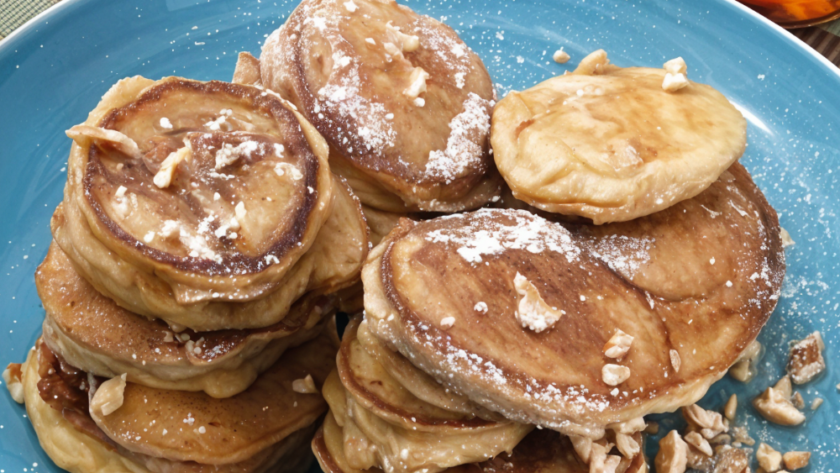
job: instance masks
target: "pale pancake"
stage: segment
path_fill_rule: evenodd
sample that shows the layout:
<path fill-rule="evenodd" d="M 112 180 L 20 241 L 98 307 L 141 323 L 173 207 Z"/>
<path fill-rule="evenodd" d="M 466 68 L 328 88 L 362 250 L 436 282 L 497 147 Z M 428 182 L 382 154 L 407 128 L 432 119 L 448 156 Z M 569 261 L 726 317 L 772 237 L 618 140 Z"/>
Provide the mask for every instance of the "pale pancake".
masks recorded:
<path fill-rule="evenodd" d="M 323 321 L 331 319 L 335 311 L 335 296 L 307 295 L 296 303 L 283 321 L 262 329 L 198 332 L 187 330 L 175 335 L 165 324 L 130 313 L 99 293 L 76 273 L 66 255 L 53 243 L 35 275 L 36 286 L 45 309 L 44 339 L 52 351 L 56 352 L 72 366 L 101 377 L 112 378 L 127 372 L 129 381 L 155 388 L 205 392 L 214 397 L 230 397 L 246 389 L 260 373 L 272 365 L 287 349 L 309 341 L 323 331 Z"/>
<path fill-rule="evenodd" d="M 591 468 L 578 458 L 569 439 L 558 433 L 547 430 L 536 430 L 524 438 L 510 455 L 502 454 L 495 458 L 481 463 L 465 465 L 447 469 L 446 473 L 496 473 L 500 472 L 523 473 L 589 473 Z M 331 413 L 328 413 L 323 425 L 312 440 L 312 449 L 324 473 L 360 473 L 364 471 L 373 473 L 383 471 L 378 468 L 359 470 L 349 466 L 344 455 L 344 445 L 342 441 L 342 430 Z M 648 467 L 644 455 L 640 454 L 629 461 L 624 460 L 616 471 L 622 473 L 647 473 Z"/>
<path fill-rule="evenodd" d="M 136 77 L 119 82 L 105 96 L 84 125 L 117 128 L 138 140 L 138 152 L 130 153 L 121 143 L 80 135 L 71 152 L 65 198 L 52 221 L 54 237 L 79 271 L 98 290 L 132 312 L 199 330 L 261 327 L 281 321 L 294 301 L 308 290 L 334 291 L 353 283 L 367 251 L 367 231 L 361 209 L 346 184 L 331 176 L 326 161 L 327 148 L 317 132 L 275 95 L 250 87 L 216 82 L 204 83 L 171 78 L 156 82 Z M 160 189 L 152 182 L 158 159 L 170 149 L 176 136 L 188 139 L 194 149 L 192 157 L 178 164 L 171 186 Z M 212 154 L 221 146 L 247 145 L 237 159 L 216 169 Z M 207 130 L 206 114 L 221 107 L 230 129 Z M 157 118 L 167 118 L 171 131 L 155 125 Z M 182 108 L 168 104 L 181 102 Z"/>
<path fill-rule="evenodd" d="M 620 68 L 606 64 L 601 67 L 555 77 L 521 92 L 510 92 L 494 109 L 491 139 L 497 167 L 516 197 L 543 210 L 593 219 L 596 224 L 629 220 L 659 211 L 702 192 L 744 153 L 746 142 L 746 122 L 742 115 L 725 97 L 710 86 L 693 82 L 681 90 L 670 92 L 663 90 L 664 69 L 642 68 Z M 601 54 L 606 61 L 606 54 L 599 50 L 590 57 Z"/>
<path fill-rule="evenodd" d="M 332 381 L 324 388 L 325 396 L 339 417 L 350 435 L 346 437 L 349 465 L 361 469 L 377 466 L 392 466 L 400 471 L 413 471 L 424 470 L 435 472 L 463 464 L 485 460 L 505 451 L 511 451 L 533 427 L 515 423 L 496 417 L 495 421 L 479 418 L 476 414 L 451 411 L 417 397 L 388 373 L 357 337 L 359 331 L 365 330 L 359 326 L 360 316 L 352 319 L 344 335 L 337 359 L 341 388 Z M 345 403 L 335 400 L 338 389 L 345 392 Z M 438 385 L 438 398 L 446 398 L 445 389 Z"/>
<path fill-rule="evenodd" d="M 362 207 L 370 232 L 370 240 L 372 245 L 375 246 L 395 227 L 401 218 L 407 218 L 420 219 L 417 214 L 388 212 L 380 210 L 364 205 Z"/>
<path fill-rule="evenodd" d="M 777 217 L 742 166 L 736 164 L 702 194 L 649 217 L 611 226 L 569 225 L 570 230 L 522 210 L 486 210 L 416 223 L 405 220 L 373 251 L 363 271 L 366 315 L 371 331 L 441 383 L 511 420 L 545 426 L 569 434 L 601 438 L 607 425 L 658 412 L 668 412 L 697 401 L 753 341 L 775 308 L 785 270 Z M 541 333 L 524 326 L 517 318 L 521 298 L 513 285 L 517 274 L 529 281 L 546 306 L 563 315 Z M 620 360 L 605 357 L 604 346 L 619 329 L 635 338 L 628 354 Z M 608 363 L 630 368 L 629 378 L 615 386 L 606 384 L 602 370 Z"/>
<path fill-rule="evenodd" d="M 79 418 L 69 416 L 68 410 L 60 411 L 45 402 L 39 386 L 44 378 L 39 372 L 50 365 L 42 366 L 42 348 L 48 349 L 39 343 L 30 353 L 22 370 L 27 412 L 43 449 L 58 466 L 72 473 L 242 473 L 295 472 L 305 469 L 311 459 L 302 447 L 309 441 L 316 423 L 291 434 L 273 446 L 240 463 L 214 465 L 177 461 L 145 455 L 129 451 L 105 436 L 96 426 L 90 418 L 86 416 L 87 424 L 81 427 Z M 66 386 L 60 388 L 62 393 L 69 392 Z"/>
<path fill-rule="evenodd" d="M 282 27 L 270 35 L 262 49 L 258 67 L 262 84 L 292 101 L 330 143 L 330 168 L 347 179 L 364 204 L 393 213 L 413 210 L 451 212 L 480 207 L 498 193 L 500 181 L 489 152 L 490 114 L 496 97 L 489 75 L 479 57 L 445 24 L 391 1 L 360 0 L 349 3 L 342 0 L 303 0 Z M 248 57 L 241 59 L 240 76 L 253 78 L 255 67 Z M 410 92 L 421 70 L 429 75 L 415 93 Z"/>

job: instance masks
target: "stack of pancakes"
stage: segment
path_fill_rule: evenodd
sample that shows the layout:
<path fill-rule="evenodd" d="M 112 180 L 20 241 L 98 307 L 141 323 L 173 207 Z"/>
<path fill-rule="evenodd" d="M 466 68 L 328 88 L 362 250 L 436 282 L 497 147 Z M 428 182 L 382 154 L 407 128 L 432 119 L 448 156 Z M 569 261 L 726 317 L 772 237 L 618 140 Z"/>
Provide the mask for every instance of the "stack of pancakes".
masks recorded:
<path fill-rule="evenodd" d="M 740 113 L 714 88 L 687 81 L 685 63 L 678 59 L 660 69 L 615 67 L 601 50 L 584 59 L 576 72 L 509 95 L 496 106 L 483 66 L 449 28 L 388 1 L 304 0 L 284 25 L 267 39 L 260 58 L 241 54 L 235 80 L 277 90 L 313 122 L 330 146 L 330 163 L 360 195 L 375 246 L 363 270 L 363 312 L 353 317 L 341 342 L 335 370 L 322 389 L 331 409 L 312 445 L 322 467 L 327 472 L 476 470 L 630 472 L 648 469 L 642 451 L 646 414 L 672 411 L 698 401 L 755 338 L 774 310 L 785 268 L 777 216 L 738 161 L 746 145 L 746 124 Z M 494 107 L 491 129 L 470 101 L 480 99 Z M 470 210 L 489 203 L 492 209 L 435 218 L 442 213 Z M 407 93 L 422 75 L 422 101 Z M 496 170 L 484 164 L 492 156 L 504 181 L 499 187 Z M 495 154 L 485 151 L 489 134 Z"/>
<path fill-rule="evenodd" d="M 65 197 L 52 222 L 55 243 L 35 278 L 47 313 L 43 337 L 23 368 L 17 368 L 31 418 L 46 450 L 63 468 L 82 473 L 105 471 L 301 471 L 308 440 L 324 472 L 543 472 L 644 473 L 648 467 L 643 451 L 646 416 L 693 404 L 741 357 L 775 309 L 785 268 L 777 216 L 738 159 L 746 146 L 746 124 L 739 112 L 713 88 L 687 80 L 685 62 L 671 60 L 661 69 L 615 67 L 601 50 L 584 59 L 576 71 L 497 100 L 484 63 L 448 26 L 388 0 L 304 0 L 282 27 L 268 37 L 260 58 L 241 53 L 232 83 L 126 78 L 109 92 L 84 125 L 75 127 Z M 339 345 L 332 320 L 337 307 L 353 313 Z"/>
<path fill-rule="evenodd" d="M 22 384 L 26 407 L 44 449 L 60 467 L 76 472 L 223 472 L 300 471 L 311 459 L 306 448 L 327 407 L 318 390 L 333 367 L 338 341 L 334 319 L 337 303 L 336 291 L 356 283 L 368 250 L 367 229 L 360 204 L 344 181 L 329 172 L 327 145 L 309 123 L 281 98 L 250 86 L 169 78 L 157 82 L 137 77 L 120 81 L 104 97 L 85 123 L 67 132 L 73 139 L 65 197 L 52 219 L 54 242 L 36 275 L 36 284 L 46 312 L 43 334 L 24 365 L 13 370 Z"/>

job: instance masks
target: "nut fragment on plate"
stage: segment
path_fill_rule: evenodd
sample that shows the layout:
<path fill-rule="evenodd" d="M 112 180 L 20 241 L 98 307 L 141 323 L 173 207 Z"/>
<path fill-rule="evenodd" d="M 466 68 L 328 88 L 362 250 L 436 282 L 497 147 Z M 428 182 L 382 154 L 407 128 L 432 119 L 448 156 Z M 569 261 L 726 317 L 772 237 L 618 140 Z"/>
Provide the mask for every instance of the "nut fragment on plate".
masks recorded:
<path fill-rule="evenodd" d="M 21 364 L 17 363 L 10 363 L 2 374 L 2 378 L 8 389 L 12 398 L 18 403 L 22 404 L 24 401 L 24 397 L 23 386 L 21 378 Z"/>
<path fill-rule="evenodd" d="M 569 437 L 575 451 L 578 456 L 583 462 L 588 464 L 590 460 L 592 450 L 593 442 L 590 438 L 581 436 L 571 435 Z"/>
<path fill-rule="evenodd" d="M 791 397 L 791 401 L 794 406 L 798 409 L 804 409 L 805 405 L 804 399 L 803 398 L 801 394 L 797 390 Z"/>
<path fill-rule="evenodd" d="M 672 430 L 664 437 L 659 442 L 660 449 L 655 458 L 656 473 L 681 473 L 685 472 L 687 465 L 687 445 L 676 430 Z"/>
<path fill-rule="evenodd" d="M 739 381 L 743 382 L 747 382 L 755 376 L 756 370 L 756 365 L 760 358 L 762 351 L 762 344 L 756 340 L 751 343 L 743 352 L 741 356 L 737 362 L 733 364 L 729 371 L 730 376 Z"/>
<path fill-rule="evenodd" d="M 756 458 L 760 466 L 768 473 L 774 473 L 781 469 L 782 463 L 782 454 L 765 443 L 761 443 L 756 452 Z"/>
<path fill-rule="evenodd" d="M 562 48 L 556 51 L 555 51 L 552 57 L 554 61 L 560 64 L 564 64 L 570 60 L 570 55 Z"/>
<path fill-rule="evenodd" d="M 707 439 L 711 439 L 728 430 L 720 413 L 706 410 L 695 404 L 682 408 L 682 414 L 690 426 L 698 430 L 702 436 Z"/>
<path fill-rule="evenodd" d="M 780 234 L 783 248 L 785 248 L 791 246 L 795 244 L 795 242 L 792 238 L 789 233 L 785 228 L 781 228 L 780 230 Z"/>
<path fill-rule="evenodd" d="M 788 452 L 783 455 L 783 459 L 785 466 L 789 470 L 796 470 L 804 467 L 808 465 L 810 459 L 811 453 L 809 452 Z"/>
<path fill-rule="evenodd" d="M 732 394 L 726 404 L 724 410 L 724 414 L 726 418 L 730 420 L 734 420 L 736 414 L 737 408 L 737 394 Z"/>
<path fill-rule="evenodd" d="M 790 375 L 793 382 L 797 384 L 803 384 L 809 382 L 822 372 L 826 367 L 822 352 L 825 346 L 819 331 L 815 331 L 805 338 L 797 343 L 791 348 L 787 371 Z"/>
<path fill-rule="evenodd" d="M 640 451 L 641 447 L 637 441 L 632 436 L 627 434 L 617 433 L 615 438 L 616 440 L 616 446 L 624 457 L 630 459 L 634 458 Z"/>
<path fill-rule="evenodd" d="M 745 473 L 749 472 L 749 458 L 745 451 L 738 448 L 733 448 L 724 444 L 716 456 L 714 473 Z"/>
<path fill-rule="evenodd" d="M 786 376 L 774 387 L 768 387 L 760 396 L 753 400 L 753 405 L 760 414 L 768 420 L 777 424 L 784 425 L 798 425 L 805 421 L 805 415 L 797 409 L 790 400 L 790 382 Z"/>
<path fill-rule="evenodd" d="M 686 443 L 692 446 L 705 455 L 711 457 L 714 453 L 710 444 L 708 440 L 703 437 L 702 435 L 697 432 L 690 432 L 685 435 L 684 439 Z"/>
<path fill-rule="evenodd" d="M 631 347 L 634 337 L 626 333 L 619 329 L 617 329 L 615 333 L 605 345 L 603 350 L 605 355 L 610 358 L 619 359 L 625 356 Z"/>
<path fill-rule="evenodd" d="M 755 446 L 755 440 L 749 436 L 746 427 L 740 426 L 735 426 L 731 428 L 732 436 L 733 441 L 744 445 L 751 446 Z"/>
<path fill-rule="evenodd" d="M 318 393 L 317 388 L 312 377 L 309 373 L 305 378 L 293 380 L 292 387 L 295 392 L 303 394 L 313 394 Z"/>

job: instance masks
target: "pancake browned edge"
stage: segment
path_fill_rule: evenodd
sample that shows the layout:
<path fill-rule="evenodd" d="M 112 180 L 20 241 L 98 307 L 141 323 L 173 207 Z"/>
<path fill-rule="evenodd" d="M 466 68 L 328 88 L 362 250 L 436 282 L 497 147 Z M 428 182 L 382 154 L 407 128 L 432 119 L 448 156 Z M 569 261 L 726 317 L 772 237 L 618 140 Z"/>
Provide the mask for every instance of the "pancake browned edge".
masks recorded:
<path fill-rule="evenodd" d="M 344 334 L 337 358 L 337 376 L 331 374 L 324 386 L 323 393 L 333 413 L 345 430 L 348 463 L 358 468 L 384 467 L 396 471 L 424 471 L 435 473 L 458 465 L 482 461 L 514 448 L 533 427 L 509 421 L 447 391 L 400 356 L 381 345 L 367 330 L 366 323 L 357 316 L 352 319 Z"/>
<path fill-rule="evenodd" d="M 500 472 L 523 473 L 590 473 L 590 466 L 580 460 L 568 438 L 556 432 L 548 430 L 535 430 L 521 441 L 511 454 L 504 453 L 488 461 L 460 466 L 445 470 L 446 473 L 496 473 Z M 347 465 L 344 456 L 340 427 L 336 424 L 332 414 L 328 413 L 324 424 L 316 433 L 311 443 L 311 447 L 320 466 L 325 473 L 360 473 L 364 471 L 372 473 L 382 472 L 381 469 L 356 470 Z M 643 454 L 639 454 L 630 461 L 620 463 L 615 469 L 615 473 L 648 473 L 648 464 Z"/>
<path fill-rule="evenodd" d="M 205 473 L 261 473 L 271 471 L 300 471 L 312 459 L 303 447 L 309 441 L 327 407 L 318 391 L 302 393 L 293 388 L 294 381 L 310 375 L 319 387 L 333 365 L 333 356 L 338 343 L 334 325 L 313 341 L 290 350 L 243 393 L 227 399 L 214 399 L 202 393 L 160 390 L 129 383 L 122 389 L 122 397 L 113 391 L 116 378 L 107 382 L 71 367 L 39 340 L 23 366 L 11 364 L 10 369 L 22 383 L 27 412 L 44 449 L 57 465 L 73 473 Z M 121 398 L 122 403 L 115 411 L 108 413 L 102 410 L 99 390 L 104 390 L 105 399 Z"/>
<path fill-rule="evenodd" d="M 501 181 L 489 151 L 490 114 L 496 97 L 492 82 L 480 58 L 445 24 L 391 1 L 303 0 L 283 26 L 268 37 L 258 63 L 245 55 L 235 76 L 239 80 L 254 80 L 259 76 L 261 85 L 291 100 L 330 144 L 330 164 L 333 171 L 346 178 L 365 205 L 391 212 L 420 211 L 453 212 L 480 207 L 499 193 Z"/>
<path fill-rule="evenodd" d="M 65 198 L 51 221 L 55 240 L 75 265 L 77 271 L 99 291 L 134 313 L 167 321 L 171 326 L 203 330 L 259 328 L 281 321 L 297 298 L 309 291 L 332 292 L 355 283 L 368 248 L 367 231 L 360 204 L 344 181 L 329 173 L 327 144 L 314 128 L 285 101 L 258 88 L 220 82 L 201 82 L 171 77 L 156 82 L 138 76 L 115 83 L 84 123 L 67 132 L 75 140 L 70 156 Z"/>
<path fill-rule="evenodd" d="M 266 370 L 289 348 L 303 344 L 319 335 L 335 314 L 336 296 L 313 293 L 307 294 L 295 303 L 283 321 L 268 327 L 258 329 L 197 332 L 188 329 L 176 334 L 164 323 L 130 313 L 99 293 L 75 272 L 67 256 L 53 243 L 45 259 L 36 272 L 35 281 L 46 315 L 43 326 L 43 338 L 46 344 L 69 364 L 81 370 L 101 377 L 110 378 L 126 373 L 128 381 L 156 388 L 206 392 L 216 398 L 230 397 L 246 389 L 262 371 Z"/>
<path fill-rule="evenodd" d="M 777 217 L 744 168 L 736 163 L 703 193 L 656 214 L 628 222 L 606 225 L 570 225 L 568 229 L 525 211 L 485 210 L 416 223 L 405 220 L 372 252 L 363 270 L 366 318 L 373 333 L 443 385 L 512 420 L 544 426 L 572 435 L 600 438 L 612 424 L 632 421 L 650 413 L 668 412 L 697 401 L 754 340 L 776 306 L 785 270 Z M 634 337 L 630 350 L 621 359 L 609 358 L 603 348 L 620 330 Z"/>

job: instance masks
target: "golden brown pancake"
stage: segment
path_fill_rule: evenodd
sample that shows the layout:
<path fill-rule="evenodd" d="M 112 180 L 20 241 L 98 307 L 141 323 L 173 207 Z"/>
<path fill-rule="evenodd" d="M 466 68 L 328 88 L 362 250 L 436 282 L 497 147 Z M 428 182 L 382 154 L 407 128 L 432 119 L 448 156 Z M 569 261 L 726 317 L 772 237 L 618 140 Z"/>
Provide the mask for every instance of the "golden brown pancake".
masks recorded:
<path fill-rule="evenodd" d="M 291 100 L 330 144 L 330 164 L 333 171 L 346 178 L 365 205 L 394 213 L 413 210 L 451 212 L 480 207 L 498 193 L 500 181 L 489 153 L 490 116 L 495 95 L 490 77 L 479 57 L 448 26 L 392 1 L 303 0 L 283 26 L 267 38 L 257 67 L 250 56 L 240 57 L 237 79 L 253 80 L 258 69 L 262 85 Z"/>
<path fill-rule="evenodd" d="M 335 296 L 306 295 L 295 304 L 282 322 L 261 329 L 197 332 L 188 329 L 175 335 L 165 324 L 130 313 L 99 293 L 76 273 L 66 256 L 54 243 L 35 275 L 36 284 L 46 312 L 43 337 L 48 346 L 71 365 L 94 375 L 109 378 L 128 373 L 128 381 L 156 388 L 205 392 L 214 397 L 230 397 L 244 390 L 257 378 L 258 374 L 271 366 L 288 349 L 311 340 L 323 331 L 323 321 L 331 319 L 335 311 Z"/>
<path fill-rule="evenodd" d="M 69 366 L 43 343 L 37 344 L 23 368 L 27 410 L 44 449 L 60 467 L 79 473 L 100 473 L 120 471 L 167 473 L 202 473 L 206 472 L 253 473 L 272 471 L 299 471 L 309 459 L 302 452 L 326 406 L 319 393 L 305 394 L 293 392 L 292 381 L 311 375 L 319 386 L 331 367 L 337 341 L 335 334 L 325 331 L 320 337 L 300 347 L 292 349 L 243 393 L 228 399 L 214 399 L 202 393 L 160 390 L 129 383 L 125 387 L 123 404 L 115 412 L 103 417 L 88 410 L 87 397 L 92 396 L 101 380 Z"/>
<path fill-rule="evenodd" d="M 785 269 L 777 216 L 742 166 L 736 164 L 701 195 L 644 218 L 613 225 L 568 225 L 568 229 L 522 210 L 484 210 L 417 223 L 405 220 L 372 252 L 364 269 L 366 319 L 373 333 L 444 385 L 511 420 L 545 426 L 572 435 L 600 438 L 606 426 L 656 412 L 667 412 L 699 400 L 713 382 L 720 378 L 756 336 L 775 308 Z M 620 330 L 634 338 L 629 352 L 616 358 L 608 357 L 604 347 Z"/>
<path fill-rule="evenodd" d="M 463 464 L 484 460 L 505 451 L 511 451 L 533 427 L 511 422 L 475 406 L 459 396 L 451 396 L 439 385 L 432 389 L 439 391 L 432 396 L 418 397 L 389 372 L 369 350 L 372 342 L 363 343 L 362 338 L 371 338 L 366 332 L 366 324 L 357 317 L 352 319 L 345 333 L 337 359 L 337 377 L 331 376 L 324 386 L 324 395 L 344 429 L 345 455 L 349 465 L 357 469 L 365 469 L 377 466 L 400 471 L 424 471 L 435 472 Z M 446 406 L 460 401 L 459 411 L 449 410 Z M 383 347 L 377 347 L 372 350 L 388 349 Z"/>
<path fill-rule="evenodd" d="M 496 473 L 501 472 L 524 473 L 590 473 L 590 467 L 577 456 L 568 438 L 550 430 L 535 430 L 521 441 L 511 454 L 504 453 L 488 461 L 446 469 L 446 473 Z M 324 473 L 339 473 L 382 472 L 379 468 L 364 470 L 358 470 L 349 466 L 344 455 L 344 445 L 342 441 L 342 431 L 332 414 L 328 413 L 323 426 L 318 431 L 312 441 L 312 449 Z M 624 460 L 615 471 L 619 473 L 646 473 L 648 469 L 643 453 L 630 460 Z"/>
<path fill-rule="evenodd" d="M 642 68 L 619 68 L 609 64 L 602 50 L 585 59 L 575 73 L 556 77 L 521 92 L 512 92 L 499 102 L 493 113 L 492 143 L 497 167 L 516 197 L 538 208 L 552 212 L 589 218 L 597 224 L 630 220 L 659 211 L 702 192 L 742 155 L 746 144 L 746 121 L 724 96 L 708 85 L 690 82 L 688 86 L 673 92 L 663 90 L 663 81 L 669 73 L 664 69 Z"/>
<path fill-rule="evenodd" d="M 421 218 L 416 214 L 387 212 L 363 205 L 362 207 L 364 215 L 370 231 L 370 241 L 373 246 L 378 245 L 381 240 L 396 226 L 401 218 L 411 218 L 417 220 Z"/>
<path fill-rule="evenodd" d="M 72 148 L 65 197 L 52 222 L 54 237 L 79 271 L 98 290 L 132 312 L 199 330 L 261 327 L 281 321 L 294 301 L 308 290 L 333 291 L 353 283 L 367 251 L 367 231 L 361 209 L 346 184 L 331 175 L 326 161 L 327 147 L 316 131 L 277 96 L 256 88 L 218 82 L 204 83 L 173 78 L 155 82 L 136 77 L 119 82 L 108 92 L 85 124 L 70 131 L 77 141 Z M 159 187 L 164 162 L 185 153 L 167 186 Z"/>

